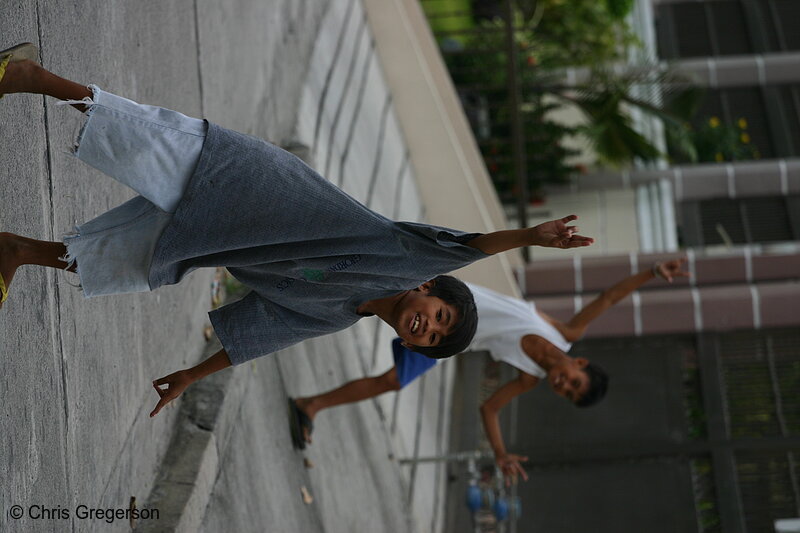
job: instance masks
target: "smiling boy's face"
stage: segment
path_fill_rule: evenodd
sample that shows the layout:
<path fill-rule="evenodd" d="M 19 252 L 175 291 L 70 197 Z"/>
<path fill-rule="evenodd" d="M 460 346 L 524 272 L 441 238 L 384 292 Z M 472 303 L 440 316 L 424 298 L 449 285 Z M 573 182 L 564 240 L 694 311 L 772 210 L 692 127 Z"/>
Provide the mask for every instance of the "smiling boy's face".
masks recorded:
<path fill-rule="evenodd" d="M 571 358 L 552 367 L 548 373 L 547 378 L 548 383 L 553 391 L 573 403 L 581 399 L 588 391 L 590 387 L 590 381 L 589 377 L 583 369 L 588 365 L 589 361 L 584 358 L 579 357 L 577 358 Z"/>
<path fill-rule="evenodd" d="M 419 288 L 408 292 L 398 304 L 392 317 L 392 326 L 408 348 L 436 346 L 441 340 L 452 332 L 459 319 L 457 308 L 438 297 L 428 295 L 430 285 L 424 284 Z"/>

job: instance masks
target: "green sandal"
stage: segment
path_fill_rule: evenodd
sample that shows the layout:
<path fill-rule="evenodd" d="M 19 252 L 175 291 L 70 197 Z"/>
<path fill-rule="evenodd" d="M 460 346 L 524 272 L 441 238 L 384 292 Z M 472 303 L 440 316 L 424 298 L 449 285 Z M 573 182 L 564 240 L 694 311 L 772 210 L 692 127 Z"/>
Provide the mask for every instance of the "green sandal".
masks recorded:
<path fill-rule="evenodd" d="M 39 56 L 37 47 L 31 43 L 22 43 L 2 51 L 0 51 L 0 81 L 2 81 L 7 67 L 9 63 L 20 61 L 28 59 L 33 61 L 39 64 L 38 56 Z M 4 95 L 0 94 L 0 100 Z"/>

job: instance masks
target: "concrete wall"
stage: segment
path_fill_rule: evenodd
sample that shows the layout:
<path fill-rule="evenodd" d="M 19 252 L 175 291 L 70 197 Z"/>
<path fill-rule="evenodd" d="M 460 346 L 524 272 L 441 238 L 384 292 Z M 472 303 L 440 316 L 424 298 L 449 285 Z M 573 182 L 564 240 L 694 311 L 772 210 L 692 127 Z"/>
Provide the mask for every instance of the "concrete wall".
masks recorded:
<path fill-rule="evenodd" d="M 580 217 L 576 222 L 582 235 L 594 237 L 596 241 L 592 246 L 570 250 L 535 247 L 530 248 L 532 264 L 544 260 L 558 260 L 571 259 L 576 256 L 591 257 L 618 254 L 639 250 L 640 235 L 636 220 L 636 195 L 634 190 L 618 190 L 616 191 L 594 191 L 580 192 L 569 195 L 558 195 L 548 196 L 544 205 L 529 209 L 529 218 L 528 222 L 531 226 L 570 214 L 576 214 Z"/>

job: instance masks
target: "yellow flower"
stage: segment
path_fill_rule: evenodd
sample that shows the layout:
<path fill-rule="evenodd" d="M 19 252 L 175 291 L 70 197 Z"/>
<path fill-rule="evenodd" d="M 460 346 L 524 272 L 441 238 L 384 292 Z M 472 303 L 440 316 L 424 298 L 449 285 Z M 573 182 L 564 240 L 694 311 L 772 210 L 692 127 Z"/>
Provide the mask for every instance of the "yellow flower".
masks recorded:
<path fill-rule="evenodd" d="M 718 162 L 722 162 L 724 159 L 723 154 L 718 152 L 718 153 L 715 154 L 715 160 Z"/>
<path fill-rule="evenodd" d="M 720 124 L 720 120 L 717 116 L 712 116 L 709 120 L 709 125 L 713 128 L 717 128 Z"/>
<path fill-rule="evenodd" d="M 748 126 L 747 120 L 744 118 L 740 118 L 737 123 L 740 129 L 746 129 Z"/>
<path fill-rule="evenodd" d="M 748 144 L 750 141 L 750 135 L 744 132 L 740 134 L 740 139 L 743 144 Z"/>

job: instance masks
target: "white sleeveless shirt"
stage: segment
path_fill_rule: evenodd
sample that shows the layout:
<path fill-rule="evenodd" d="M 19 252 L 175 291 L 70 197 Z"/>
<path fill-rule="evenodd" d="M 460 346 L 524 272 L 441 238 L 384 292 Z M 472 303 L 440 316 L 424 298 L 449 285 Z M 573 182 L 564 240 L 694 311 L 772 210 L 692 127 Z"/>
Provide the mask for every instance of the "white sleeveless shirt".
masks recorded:
<path fill-rule="evenodd" d="M 507 296 L 477 285 L 466 283 L 474 295 L 478 316 L 477 332 L 467 351 L 487 350 L 495 361 L 502 361 L 524 372 L 540 378 L 546 377 L 546 371 L 532 360 L 521 348 L 521 338 L 526 335 L 537 335 L 551 343 L 564 352 L 568 352 L 571 346 L 556 328 L 539 315 L 533 303 Z"/>

